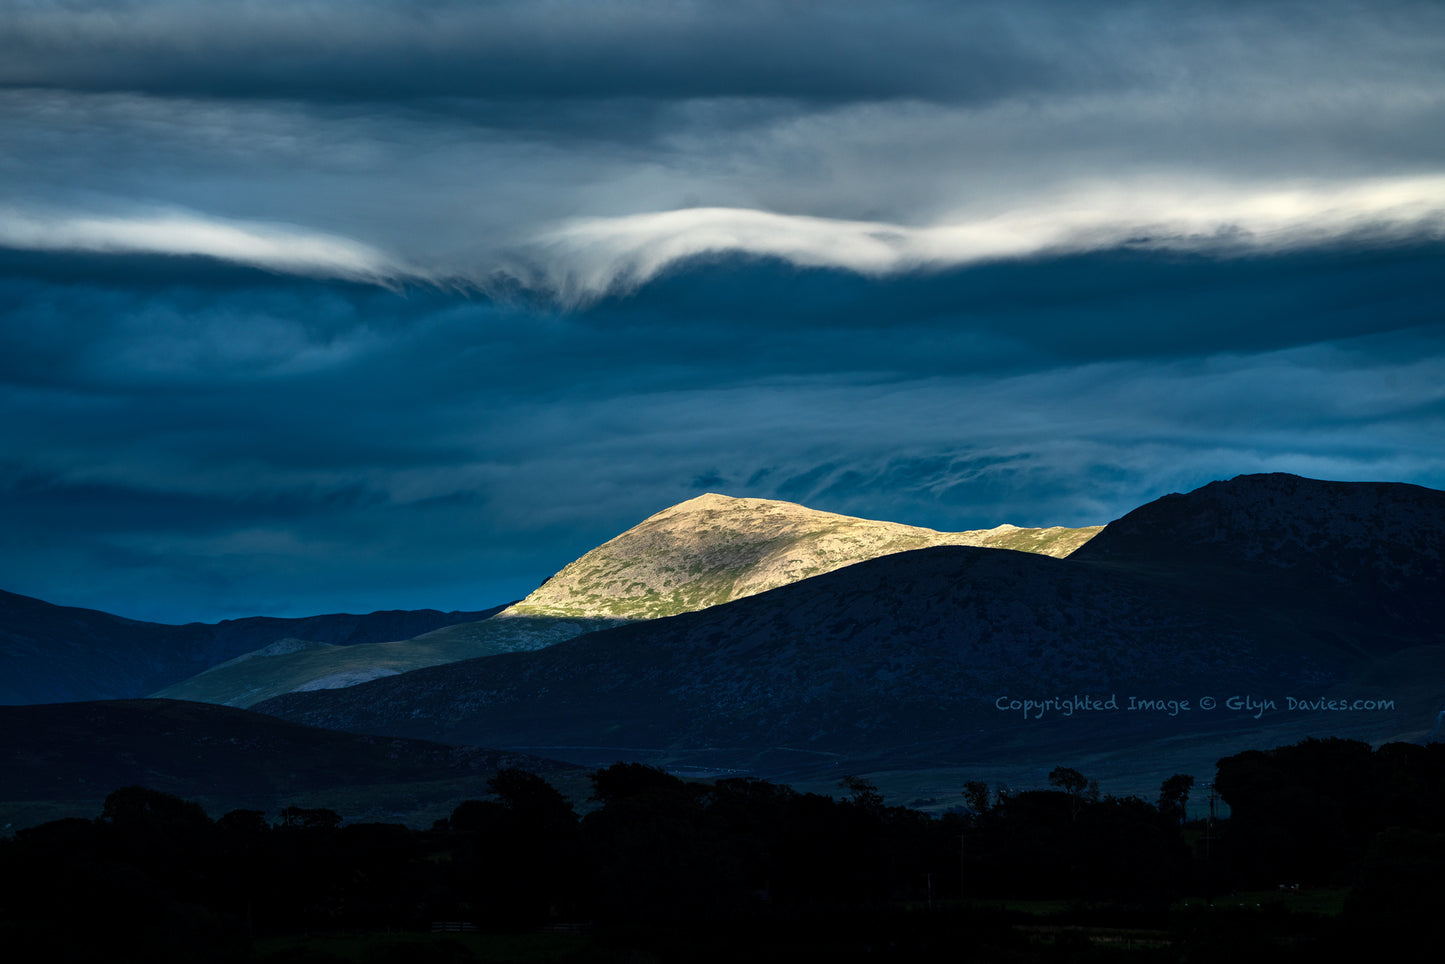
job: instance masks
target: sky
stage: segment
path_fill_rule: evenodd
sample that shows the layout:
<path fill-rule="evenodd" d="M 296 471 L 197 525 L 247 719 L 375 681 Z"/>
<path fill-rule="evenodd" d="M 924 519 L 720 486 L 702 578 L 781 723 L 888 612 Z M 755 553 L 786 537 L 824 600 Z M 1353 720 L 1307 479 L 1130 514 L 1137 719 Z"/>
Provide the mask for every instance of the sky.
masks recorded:
<path fill-rule="evenodd" d="M 1445 5 L 1435 2 L 1000 2 L 433 0 L 0 0 L 0 590 L 163 622 L 405 608 L 478 609 L 519 598 L 575 557 L 659 510 L 709 490 L 948 530 L 1105 523 L 1161 495 L 1244 473 L 1279 471 L 1326 479 L 1445 484 Z"/>

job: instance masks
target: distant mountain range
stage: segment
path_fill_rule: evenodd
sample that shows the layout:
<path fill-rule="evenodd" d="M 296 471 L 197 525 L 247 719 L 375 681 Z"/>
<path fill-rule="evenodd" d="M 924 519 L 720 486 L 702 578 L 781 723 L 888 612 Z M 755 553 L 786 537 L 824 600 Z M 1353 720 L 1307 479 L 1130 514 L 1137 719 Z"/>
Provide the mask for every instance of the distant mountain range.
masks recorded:
<path fill-rule="evenodd" d="M 828 513 L 785 502 L 707 494 L 662 511 L 568 565 L 529 596 L 485 621 L 454 624 L 414 638 L 338 648 L 293 640 L 250 653 L 159 691 L 157 696 L 246 707 L 285 693 L 344 687 L 421 668 L 490 655 L 538 650 L 580 635 L 630 622 L 704 609 L 882 555 L 934 545 L 994 546 L 1064 556 L 1098 532 L 1102 527 L 1026 529 L 1005 525 L 990 530 L 949 533 Z"/>
<path fill-rule="evenodd" d="M 845 773 L 867 773 L 896 800 L 956 798 L 962 779 L 1031 780 L 1059 764 L 1075 766 L 1116 792 L 1151 792 L 1173 771 L 1207 776 L 1221 755 L 1318 736 L 1424 740 L 1445 705 L 1445 493 L 1412 485 L 1320 482 L 1286 475 L 1242 476 L 1147 504 L 1103 528 L 940 533 L 822 513 L 785 503 L 704 496 L 666 510 L 575 561 L 526 599 L 498 614 L 391 614 L 166 628 L 10 596 L 0 597 L 5 666 L 33 667 L 50 644 L 58 676 L 74 665 L 75 692 L 102 685 L 138 687 L 191 661 L 223 664 L 166 691 L 257 702 L 255 709 L 288 721 L 376 738 L 488 747 L 591 766 L 636 759 L 682 772 L 756 774 L 826 791 Z M 346 750 L 271 751 L 271 737 L 213 735 L 265 731 L 258 715 L 163 700 L 1 718 L 0 761 L 59 794 L 66 779 L 110 780 L 124 774 L 202 788 L 266 763 Z M 111 722 L 117 738 L 82 749 L 103 724 L 77 724 L 71 712 Z M 344 778 L 391 794 L 386 774 Z M 410 618 L 447 620 L 407 638 Z M 40 689 L 21 674 L 7 673 L 7 685 Z M 43 728 L 55 727 L 59 750 L 49 751 Z M 143 760 L 127 741 L 159 749 Z"/>
<path fill-rule="evenodd" d="M 1132 753 L 1152 744 L 1198 745 L 1206 755 L 1230 740 L 1325 731 L 1423 737 L 1445 697 L 1445 678 L 1420 674 L 1437 663 L 1445 637 L 1445 493 L 1409 485 L 1333 483 L 1274 475 L 1241 477 L 1156 501 L 1125 516 L 1066 558 L 946 545 L 891 554 L 710 608 L 593 633 L 540 650 L 448 664 L 339 690 L 290 694 L 257 705 L 262 712 L 330 728 L 518 748 L 583 763 L 626 757 L 677 767 L 732 769 L 790 778 L 839 765 L 850 769 L 945 768 L 1027 754 Z M 1075 698 L 1116 699 L 1118 709 L 1044 707 L 1033 716 L 1024 702 Z M 1288 709 L 1290 702 L 1323 700 L 1380 700 L 1385 710 Z M 1251 700 L 1274 701 L 1275 707 L 1256 713 Z"/>
<path fill-rule="evenodd" d="M 12 705 L 145 696 L 227 660 L 292 638 L 343 647 L 413 637 L 445 626 L 483 619 L 502 608 L 476 612 L 384 611 L 364 615 L 336 614 L 293 619 L 256 617 L 205 624 L 168 625 L 132 620 L 95 610 L 58 606 L 25 596 L 0 591 L 0 704 Z"/>
<path fill-rule="evenodd" d="M 493 654 L 540 649 L 579 635 L 619 624 L 616 619 L 564 619 L 517 616 L 504 609 L 483 620 L 455 623 L 411 638 L 346 646 L 338 646 L 290 638 L 228 661 L 156 692 L 157 697 L 247 707 L 281 694 L 321 689 L 340 688 L 420 668 Z"/>

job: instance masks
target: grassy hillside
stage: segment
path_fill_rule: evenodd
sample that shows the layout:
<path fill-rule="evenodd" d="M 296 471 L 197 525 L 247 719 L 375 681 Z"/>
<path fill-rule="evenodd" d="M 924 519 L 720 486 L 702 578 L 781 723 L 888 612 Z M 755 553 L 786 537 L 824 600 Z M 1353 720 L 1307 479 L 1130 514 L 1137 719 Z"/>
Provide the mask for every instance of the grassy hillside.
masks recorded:
<path fill-rule="evenodd" d="M 200 701 L 246 708 L 283 693 L 343 687 L 411 670 L 500 653 L 536 650 L 584 633 L 615 625 L 617 620 L 531 617 L 503 613 L 486 620 L 445 627 L 408 640 L 340 647 L 300 640 L 286 640 L 229 661 L 154 694 L 158 698 Z"/>
<path fill-rule="evenodd" d="M 410 638 L 445 626 L 484 619 L 501 609 L 471 612 L 381 611 L 365 614 L 332 614 L 292 619 L 255 617 L 204 624 L 170 625 L 137 621 L 98 611 L 61 606 L 0 590 L 0 688 L 0 704 L 23 704 L 140 697 L 183 680 L 221 662 L 290 638 L 343 646 Z"/>
<path fill-rule="evenodd" d="M 1058 557 L 1069 555 L 1103 527 L 1024 529 L 1005 524 L 994 529 L 952 533 L 828 513 L 785 502 L 707 494 L 662 511 L 573 562 L 509 611 L 520 614 L 574 617 L 591 616 L 650 619 L 708 608 L 881 556 L 938 545 L 956 545 L 1014 549 Z"/>
<path fill-rule="evenodd" d="M 1062 558 L 1089 540 L 1101 527 L 1028 529 L 1005 525 L 990 530 L 950 533 L 817 511 L 793 503 L 707 494 L 664 510 L 574 561 L 528 597 L 489 620 L 446 627 L 412 639 L 345 647 L 323 646 L 294 639 L 250 653 L 159 691 L 156 696 L 248 707 L 280 694 L 345 687 L 413 670 L 502 653 L 531 651 L 617 624 L 701 610 L 884 555 L 942 544 L 1006 548 Z"/>

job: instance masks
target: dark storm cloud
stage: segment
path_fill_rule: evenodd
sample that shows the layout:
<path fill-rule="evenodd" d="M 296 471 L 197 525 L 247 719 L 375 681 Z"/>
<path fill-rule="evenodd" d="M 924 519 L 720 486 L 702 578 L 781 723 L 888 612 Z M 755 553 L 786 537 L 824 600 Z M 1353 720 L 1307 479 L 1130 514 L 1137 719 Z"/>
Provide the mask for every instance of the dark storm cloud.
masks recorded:
<path fill-rule="evenodd" d="M 710 488 L 946 529 L 1105 522 L 1148 498 L 1242 471 L 1281 470 L 1334 478 L 1403 478 L 1440 485 L 1436 438 L 1445 430 L 1445 334 L 1432 306 L 1438 248 L 1402 248 L 1349 260 L 1337 252 L 1233 263 L 1122 254 L 964 271 L 892 282 L 744 260 L 679 269 L 654 285 L 577 313 L 426 288 L 397 292 L 231 270 L 192 274 L 168 260 L 136 259 L 118 276 L 107 259 L 27 256 L 0 263 L 5 367 L 0 367 L 5 522 L 0 585 L 61 601 L 171 619 L 401 605 L 459 607 L 520 596 L 576 555 L 663 507 Z"/>
<path fill-rule="evenodd" d="M 1132 242 L 1173 249 L 1275 251 L 1373 232 L 1383 239 L 1438 237 L 1445 222 L 1445 49 L 1438 5 L 1148 4 L 728 4 L 592 3 L 223 5 L 157 2 L 31 4 L 6 10 L 0 50 L 0 247 L 23 250 L 200 255 L 288 273 L 398 285 L 418 280 L 464 282 L 495 291 L 520 283 L 578 304 L 611 290 L 632 290 L 682 258 L 741 253 L 883 276 Z"/>
<path fill-rule="evenodd" d="M 581 317 L 586 324 L 651 326 L 659 340 L 692 338 L 709 359 L 735 357 L 737 365 L 766 367 L 784 352 L 797 372 L 834 371 L 863 360 L 867 371 L 910 373 L 996 372 L 1128 358 L 1151 359 L 1264 350 L 1438 325 L 1441 311 L 1432 294 L 1445 250 L 1438 243 L 1365 249 L 1343 246 L 1266 258 L 1162 257 L 1126 250 L 1052 259 L 1002 262 L 962 270 L 883 280 L 830 270 L 801 270 L 779 262 L 735 260 L 697 264 L 662 277 L 638 292 L 602 301 Z M 807 352 L 784 348 L 781 338 L 808 339 Z"/>
<path fill-rule="evenodd" d="M 999 9 L 944 3 L 772 3 L 682 4 L 637 0 L 570 3 L 390 2 L 216 5 L 192 0 L 148 2 L 37 4 L 10 9 L 0 23 L 0 82 L 17 85 L 191 96 L 377 99 L 464 97 L 494 99 L 759 97 L 861 99 L 928 96 L 978 100 L 1064 83 L 1069 72 L 1028 50 L 1027 26 Z"/>
<path fill-rule="evenodd" d="M 1243 69 L 1314 72 L 1369 63 L 1371 74 L 1396 74 L 1439 48 L 1412 26 L 1440 26 L 1440 12 L 1428 3 L 1374 3 L 1364 17 L 1359 3 L 1179 3 L 1165 9 L 1142 3 L 1011 2 L 1007 4 L 935 2 L 745 2 L 681 4 L 650 0 L 472 2 L 399 0 L 219 5 L 197 0 L 99 0 L 11 5 L 0 22 L 0 81 L 11 85 L 194 96 L 377 99 L 456 97 L 488 99 L 658 98 L 934 99 L 968 103 L 1062 87 L 1114 87 L 1131 83 L 1189 81 L 1202 68 L 1229 75 Z"/>

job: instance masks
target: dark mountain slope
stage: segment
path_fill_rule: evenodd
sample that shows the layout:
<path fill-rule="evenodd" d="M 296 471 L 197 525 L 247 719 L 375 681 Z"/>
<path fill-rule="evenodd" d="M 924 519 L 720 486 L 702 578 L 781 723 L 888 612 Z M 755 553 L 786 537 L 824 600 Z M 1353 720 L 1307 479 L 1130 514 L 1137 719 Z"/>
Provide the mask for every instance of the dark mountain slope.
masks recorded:
<path fill-rule="evenodd" d="M 462 799 L 484 795 L 486 780 L 500 768 L 514 766 L 564 777 L 573 767 L 521 754 L 408 740 L 369 737 L 320 730 L 229 707 L 165 700 L 134 700 L 0 707 L 0 766 L 5 774 L 0 804 L 6 822 L 23 824 L 62 815 L 94 816 L 110 790 L 136 784 L 202 801 L 213 816 L 238 807 L 272 811 L 290 804 L 330 807 L 353 819 L 415 819 L 427 824 Z"/>
<path fill-rule="evenodd" d="M 288 695 L 259 705 L 259 711 L 338 729 L 507 746 L 598 745 L 645 748 L 692 756 L 702 747 L 736 747 L 732 761 L 787 753 L 936 762 L 995 749 L 1003 730 L 1032 725 L 1019 714 L 999 712 L 999 697 L 1038 698 L 1112 693 L 1166 696 L 1248 680 L 1275 688 L 1300 678 L 1328 679 L 1335 669 L 1326 661 L 1270 652 L 1231 614 L 1205 610 L 1154 584 L 1034 555 L 997 550 L 939 547 L 874 560 L 721 607 L 588 635 L 541 651 L 450 664 L 337 691 Z M 1120 737 L 1142 722 L 1108 714 L 1085 724 L 1091 738 Z"/>
<path fill-rule="evenodd" d="M 205 624 L 170 625 L 137 621 L 93 610 L 58 606 L 37 599 L 0 591 L 0 704 L 25 704 L 142 696 L 191 676 L 211 666 L 286 638 L 345 645 L 409 638 L 448 625 L 479 620 L 496 612 L 383 611 L 365 615 L 339 614 L 293 619 L 259 617 Z"/>
<path fill-rule="evenodd" d="M 365 615 L 333 614 L 299 618 L 252 617 L 223 621 L 214 626 L 216 644 L 229 650 L 239 648 L 248 652 L 284 638 L 291 638 L 342 646 L 348 646 L 409 639 L 443 627 L 485 619 L 501 611 L 506 606 L 498 606 L 482 611 L 393 610 L 373 612 Z"/>
<path fill-rule="evenodd" d="M 200 625 L 175 626 L 135 621 L 93 610 L 57 606 L 29 597 L 0 591 L 0 681 L 0 704 L 65 701 L 99 696 L 142 695 L 151 681 L 169 676 L 169 668 L 202 659 L 208 635 Z"/>
<path fill-rule="evenodd" d="M 1440 579 L 1445 562 L 1445 492 L 1403 483 L 1330 482 L 1279 473 L 1240 476 L 1228 481 L 1215 481 L 1189 493 L 1167 495 L 1125 515 L 1075 552 L 1073 559 L 1129 561 L 1165 569 L 1209 560 L 1257 570 L 1301 569 L 1311 577 L 1326 576 L 1342 583 L 1366 577 L 1401 588 L 1400 579 Z"/>
<path fill-rule="evenodd" d="M 1373 656 L 1442 639 L 1438 628 L 1445 624 L 1445 492 L 1400 483 L 1351 483 L 1318 481 L 1285 474 L 1241 476 L 1227 482 L 1214 482 L 1190 493 L 1165 496 L 1122 517 L 1075 554 L 1074 561 L 1116 565 L 1191 588 L 1199 598 L 1272 612 L 1284 620 L 1311 625 L 1317 641 L 1344 646 L 1360 656 Z"/>
<path fill-rule="evenodd" d="M 663 760 L 711 760 L 776 772 L 788 755 L 894 766 L 940 765 L 1023 747 L 1124 746 L 1227 727 L 1270 725 L 1251 714 L 1125 710 L 1128 698 L 1178 700 L 1249 694 L 1314 698 L 1355 678 L 1363 655 L 1441 644 L 1442 622 L 1415 620 L 1439 605 L 1440 494 L 1412 487 L 1344 486 L 1300 480 L 1247 477 L 1206 487 L 1207 497 L 1170 497 L 1125 518 L 1120 538 L 1105 532 L 1067 559 L 961 547 L 939 547 L 883 557 L 711 609 L 584 636 L 542 651 L 460 662 L 335 691 L 289 695 L 257 705 L 264 712 L 334 728 L 504 746 L 546 746 L 549 753 L 577 760 L 626 748 Z M 1040 699 L 1117 695 L 1118 712 L 1046 713 L 1036 720 L 996 707 L 999 699 Z"/>

